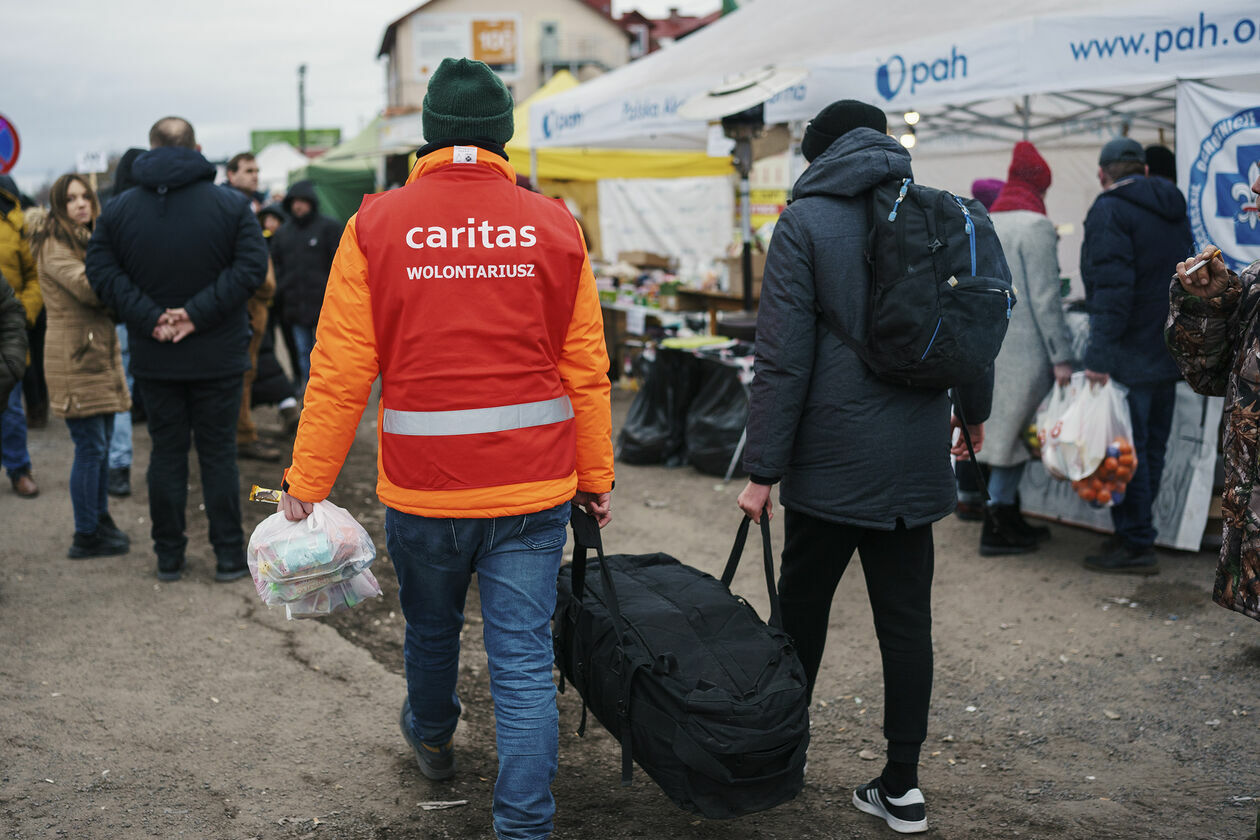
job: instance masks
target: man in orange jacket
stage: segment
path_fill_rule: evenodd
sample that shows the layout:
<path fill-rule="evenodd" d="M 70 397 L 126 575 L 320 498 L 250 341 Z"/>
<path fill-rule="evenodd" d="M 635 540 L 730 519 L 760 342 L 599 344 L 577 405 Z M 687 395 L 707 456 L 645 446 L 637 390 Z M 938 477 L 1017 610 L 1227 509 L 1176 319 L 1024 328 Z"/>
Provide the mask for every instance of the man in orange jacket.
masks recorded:
<path fill-rule="evenodd" d="M 479 61 L 445 59 L 430 79 L 422 117 L 426 140 L 405 187 L 367 198 L 346 227 L 331 270 L 311 362 L 311 377 L 280 507 L 291 521 L 302 519 L 329 493 L 346 455 L 375 379 L 380 376 L 378 495 L 385 504 L 388 549 L 397 573 L 406 627 L 404 653 L 408 695 L 402 706 L 401 727 L 424 776 L 436 781 L 455 774 L 453 738 L 461 708 L 456 692 L 460 632 L 470 575 L 477 572 L 496 721 L 499 768 L 493 803 L 495 832 L 503 840 L 537 840 L 551 834 L 554 809 L 550 786 L 558 765 L 558 729 L 550 625 L 571 500 L 607 525 L 613 477 L 608 363 L 596 285 L 578 226 L 563 204 L 519 188 L 503 147 L 513 134 L 513 98 L 498 77 Z"/>

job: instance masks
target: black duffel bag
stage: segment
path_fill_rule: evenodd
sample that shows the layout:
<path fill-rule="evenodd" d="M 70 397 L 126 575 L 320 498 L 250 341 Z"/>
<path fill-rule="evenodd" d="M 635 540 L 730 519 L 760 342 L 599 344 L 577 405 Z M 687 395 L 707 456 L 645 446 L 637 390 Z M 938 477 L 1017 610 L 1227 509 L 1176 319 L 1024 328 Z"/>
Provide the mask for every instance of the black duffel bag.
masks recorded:
<path fill-rule="evenodd" d="M 562 676 L 576 687 L 584 701 L 581 735 L 585 727 L 587 707 L 622 745 L 622 784 L 629 784 L 635 761 L 680 808 L 711 818 L 731 818 L 772 808 L 795 797 L 802 787 L 809 732 L 806 675 L 789 637 L 782 631 L 767 519 L 762 520 L 765 575 L 772 605 L 769 625 L 761 620 L 751 606 L 728 590 L 746 541 L 750 521 L 744 518 L 721 581 L 664 554 L 604 556 L 595 520 L 575 507 L 572 518 L 575 540 L 574 562 L 560 569 L 558 598 L 553 624 L 556 660 Z M 587 560 L 590 548 L 598 552 L 598 560 Z"/>

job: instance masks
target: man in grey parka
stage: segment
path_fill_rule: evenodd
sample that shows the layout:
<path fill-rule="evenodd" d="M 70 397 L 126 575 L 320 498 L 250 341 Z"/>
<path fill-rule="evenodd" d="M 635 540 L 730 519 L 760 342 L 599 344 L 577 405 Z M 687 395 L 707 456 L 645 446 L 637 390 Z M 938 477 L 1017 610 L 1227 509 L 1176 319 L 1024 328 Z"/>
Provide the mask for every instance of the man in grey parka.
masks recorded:
<path fill-rule="evenodd" d="M 918 787 L 917 763 L 926 732 L 932 677 L 930 596 L 933 567 L 932 523 L 955 510 L 956 492 L 950 460 L 951 404 L 948 392 L 905 388 L 877 379 L 852 350 L 819 322 L 819 310 L 863 341 L 870 269 L 866 256 L 869 228 L 867 194 L 877 183 L 911 177 L 910 154 L 886 133 L 886 115 L 878 108 L 848 99 L 827 105 L 807 127 L 801 151 L 811 164 L 794 186 L 792 202 L 778 221 L 768 253 L 756 331 L 756 359 L 744 463 L 752 479 L 739 497 L 739 507 L 755 520 L 770 513 L 770 488 L 779 481 L 786 536 L 779 585 L 784 624 L 803 661 L 812 693 L 823 654 L 832 597 L 855 548 L 861 559 L 884 663 L 887 764 L 879 777 L 855 790 L 853 803 L 903 834 L 927 829 L 924 799 Z M 957 393 L 969 423 L 982 423 L 990 412 L 992 370 L 985 381 Z"/>

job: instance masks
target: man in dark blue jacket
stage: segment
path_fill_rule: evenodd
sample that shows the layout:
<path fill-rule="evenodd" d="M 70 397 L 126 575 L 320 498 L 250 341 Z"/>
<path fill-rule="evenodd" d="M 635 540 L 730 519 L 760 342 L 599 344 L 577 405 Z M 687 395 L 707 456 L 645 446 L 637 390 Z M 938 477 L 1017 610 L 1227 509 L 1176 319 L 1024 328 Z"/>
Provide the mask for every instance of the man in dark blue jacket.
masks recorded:
<path fill-rule="evenodd" d="M 1081 273 L 1090 315 L 1090 335 L 1084 359 L 1088 379 L 1102 384 L 1112 377 L 1128 389 L 1127 399 L 1133 427 L 1137 466 L 1122 501 L 1110 509 L 1115 532 L 1099 554 L 1086 557 L 1085 566 L 1095 571 L 1146 575 L 1158 573 L 1152 508 L 1158 493 L 1175 403 L 1175 386 L 1181 375 L 1164 342 L 1163 331 L 1168 314 L 1168 286 L 1177 264 L 1191 254 L 1193 244 L 1184 199 L 1177 187 L 1164 179 L 1147 176 L 1144 149 L 1130 138 L 1117 138 L 1104 145 L 1099 160 L 1099 178 L 1103 189 L 1086 216 L 1081 254 Z"/>
<path fill-rule="evenodd" d="M 196 439 L 209 535 L 216 557 L 216 580 L 229 581 L 249 574 L 245 559 L 236 450 L 236 424 L 240 406 L 242 375 L 249 367 L 246 301 L 266 277 L 267 249 L 248 202 L 214 185 L 215 169 L 199 152 L 192 126 L 179 117 L 166 117 L 150 129 L 151 150 L 136 159 L 132 172 L 139 186 L 115 198 L 97 221 L 86 257 L 87 278 L 99 298 L 128 324 L 133 373 L 147 410 L 152 449 L 147 478 L 153 537 L 160 580 L 177 581 L 184 567 L 186 543 L 185 522 L 190 435 Z"/>
<path fill-rule="evenodd" d="M 282 206 L 290 219 L 272 236 L 271 249 L 277 284 L 277 298 L 281 307 L 281 319 L 292 331 L 297 347 L 297 354 L 295 375 L 304 381 L 309 377 L 309 357 L 315 342 L 315 334 L 328 277 L 344 228 L 339 222 L 319 212 L 320 205 L 312 181 L 300 181 L 291 186 Z"/>
<path fill-rule="evenodd" d="M 947 392 L 906 388 L 877 379 L 857 354 L 821 323 L 819 311 L 862 340 L 871 274 L 866 255 L 870 227 L 867 195 L 878 183 L 912 176 L 909 153 L 887 133 L 885 112 L 866 103 L 844 100 L 825 107 L 807 128 L 801 151 L 811 163 L 793 187 L 792 202 L 777 224 L 768 254 L 756 328 L 756 359 L 743 464 L 752 478 L 739 497 L 738 506 L 755 521 L 770 513 L 770 486 L 782 480 L 779 498 L 785 510 L 785 542 L 779 586 L 784 626 L 800 654 L 812 696 L 823 653 L 833 595 L 854 551 L 860 553 L 884 669 L 887 762 L 880 777 L 856 788 L 852 801 L 859 810 L 881 817 L 899 833 L 927 830 L 925 803 L 918 785 L 917 766 L 927 727 L 933 668 L 930 601 L 934 562 L 932 523 L 955 510 L 957 495 L 950 461 L 951 403 Z M 989 415 L 993 384 L 991 368 L 986 380 L 959 392 L 964 414 L 970 423 L 981 424 Z"/>

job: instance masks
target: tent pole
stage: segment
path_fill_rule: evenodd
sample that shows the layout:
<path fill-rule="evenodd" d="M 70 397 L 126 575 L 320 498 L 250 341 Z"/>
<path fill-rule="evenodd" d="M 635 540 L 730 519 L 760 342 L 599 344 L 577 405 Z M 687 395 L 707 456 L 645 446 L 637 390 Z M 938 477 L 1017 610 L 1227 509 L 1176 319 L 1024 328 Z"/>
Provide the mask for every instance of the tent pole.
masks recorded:
<path fill-rule="evenodd" d="M 742 242 L 741 264 L 742 272 L 742 304 L 745 312 L 753 311 L 752 272 L 752 244 L 754 236 L 751 219 L 750 178 L 753 151 L 752 146 L 752 129 L 743 126 L 741 131 L 736 138 L 735 162 L 739 177 L 740 230 Z"/>
<path fill-rule="evenodd" d="M 529 159 L 530 165 L 529 178 L 535 189 L 539 189 L 538 164 L 538 150 L 535 145 L 531 145 Z"/>
<path fill-rule="evenodd" d="M 1031 115 L 1030 110 L 1030 96 L 1026 94 L 1023 98 L 1022 119 L 1023 117 L 1022 134 L 1022 140 L 1029 141 Z"/>

